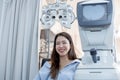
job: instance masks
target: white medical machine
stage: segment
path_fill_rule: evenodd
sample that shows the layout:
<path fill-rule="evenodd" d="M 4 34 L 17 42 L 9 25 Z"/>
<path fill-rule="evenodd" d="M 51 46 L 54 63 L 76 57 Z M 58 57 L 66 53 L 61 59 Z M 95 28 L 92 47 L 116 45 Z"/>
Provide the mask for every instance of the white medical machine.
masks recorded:
<path fill-rule="evenodd" d="M 86 0 L 82 2 L 78 2 L 77 7 L 77 13 L 80 35 L 81 38 L 82 48 L 84 52 L 84 57 L 83 55 L 81 63 L 79 66 L 76 72 L 76 75 L 75 80 L 120 80 L 119 75 L 120 77 L 120 72 L 115 68 L 114 64 L 116 60 L 115 59 L 115 51 L 113 31 L 114 31 L 113 20 L 113 5 L 112 0 Z"/>

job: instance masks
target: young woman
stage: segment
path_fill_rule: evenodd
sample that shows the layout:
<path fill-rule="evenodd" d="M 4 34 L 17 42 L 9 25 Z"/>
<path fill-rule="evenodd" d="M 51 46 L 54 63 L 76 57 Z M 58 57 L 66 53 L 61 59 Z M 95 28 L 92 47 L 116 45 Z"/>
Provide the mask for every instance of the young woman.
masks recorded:
<path fill-rule="evenodd" d="M 34 80 L 74 80 L 74 77 L 75 71 L 77 67 L 77 65 L 81 62 L 77 59 L 76 54 L 74 48 L 73 42 L 71 37 L 68 33 L 64 32 L 60 32 L 62 33 L 59 33 L 55 36 L 53 50 L 51 56 L 51 58 L 49 62 L 48 61 L 46 62 L 45 63 L 42 67 L 39 72 L 36 76 Z"/>

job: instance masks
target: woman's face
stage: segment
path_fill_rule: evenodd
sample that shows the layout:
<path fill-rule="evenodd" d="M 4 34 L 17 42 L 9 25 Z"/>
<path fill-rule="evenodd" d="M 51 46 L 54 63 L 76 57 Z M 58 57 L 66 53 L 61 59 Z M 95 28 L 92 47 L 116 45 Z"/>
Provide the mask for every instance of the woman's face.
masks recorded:
<path fill-rule="evenodd" d="M 60 56 L 66 56 L 67 55 L 69 50 L 70 50 L 70 44 L 68 39 L 63 36 L 58 36 L 56 40 L 56 50 Z"/>

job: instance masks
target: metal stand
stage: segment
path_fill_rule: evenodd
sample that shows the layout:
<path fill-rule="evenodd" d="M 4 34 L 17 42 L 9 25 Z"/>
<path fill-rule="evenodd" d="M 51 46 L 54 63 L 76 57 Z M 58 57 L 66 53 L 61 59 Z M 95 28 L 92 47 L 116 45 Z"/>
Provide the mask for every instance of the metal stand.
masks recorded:
<path fill-rule="evenodd" d="M 50 54 L 50 29 L 47 29 L 47 33 L 46 31 L 47 35 L 47 41 L 48 49 L 48 53 L 47 58 L 51 57 L 49 56 Z"/>

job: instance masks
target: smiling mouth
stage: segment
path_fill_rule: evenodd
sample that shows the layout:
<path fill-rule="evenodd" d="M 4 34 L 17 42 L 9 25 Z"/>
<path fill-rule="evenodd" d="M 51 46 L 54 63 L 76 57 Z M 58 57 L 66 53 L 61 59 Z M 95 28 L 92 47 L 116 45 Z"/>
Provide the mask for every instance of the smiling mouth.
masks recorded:
<path fill-rule="evenodd" d="M 65 50 L 64 49 L 60 49 L 59 52 L 64 52 Z"/>

